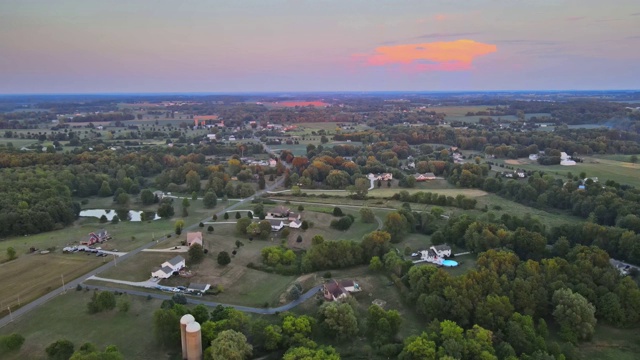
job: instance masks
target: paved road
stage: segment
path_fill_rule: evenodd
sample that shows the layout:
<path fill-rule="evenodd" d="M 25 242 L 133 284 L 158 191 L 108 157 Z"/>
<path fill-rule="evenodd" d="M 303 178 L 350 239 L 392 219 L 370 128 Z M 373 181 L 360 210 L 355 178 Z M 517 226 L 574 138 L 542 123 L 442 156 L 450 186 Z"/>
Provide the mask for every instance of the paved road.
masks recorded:
<path fill-rule="evenodd" d="M 235 305 L 202 300 L 196 297 L 187 297 L 188 303 L 196 305 L 201 304 L 207 306 L 214 307 L 220 305 L 227 307 L 232 307 L 243 312 L 259 314 L 273 314 L 289 310 L 297 306 L 319 293 L 322 288 L 322 285 L 317 285 L 300 296 L 300 298 L 282 306 L 274 308 L 259 308 Z M 132 295 L 142 296 L 146 297 L 150 296 L 153 298 L 163 300 L 169 300 L 173 295 L 146 292 L 142 290 L 121 289 L 112 287 L 103 286 L 87 285 L 88 289 L 95 289 L 103 291 L 116 291 L 126 293 Z"/>
<path fill-rule="evenodd" d="M 12 321 L 44 304 L 48 301 L 70 289 L 74 290 L 77 285 L 82 283 L 90 277 L 95 276 L 114 266 L 114 262 L 111 261 L 68 283 L 64 287 L 60 287 L 25 305 L 14 311 L 0 320 L 0 328 Z M 280 186 L 285 179 L 282 177 L 263 190 L 251 196 L 231 205 L 225 209 L 223 209 L 217 213 L 218 217 L 223 216 L 225 212 L 237 208 L 259 196 Z M 141 246 L 136 249 L 118 257 L 117 262 L 119 263 L 157 244 L 157 241 L 164 241 L 167 237 L 163 237 L 155 241 L 150 242 Z M 198 228 L 200 222 L 196 222 L 182 230 L 184 231 L 194 230 Z M 212 219 L 209 217 L 200 221 L 203 223 Z"/>

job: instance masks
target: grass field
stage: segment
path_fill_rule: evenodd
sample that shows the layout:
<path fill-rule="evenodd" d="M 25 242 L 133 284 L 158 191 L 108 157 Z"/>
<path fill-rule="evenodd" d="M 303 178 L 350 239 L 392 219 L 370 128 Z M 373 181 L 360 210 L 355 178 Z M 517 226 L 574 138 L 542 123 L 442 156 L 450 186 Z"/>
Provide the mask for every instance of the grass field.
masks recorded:
<path fill-rule="evenodd" d="M 32 301 L 61 286 L 63 277 L 66 283 L 104 264 L 105 257 L 87 256 L 81 253 L 71 254 L 56 254 L 52 253 L 44 255 L 36 254 L 24 255 L 16 260 L 0 264 L 0 272 L 4 275 L 0 279 L 0 317 L 8 314 L 7 306 L 14 308 Z"/>
<path fill-rule="evenodd" d="M 591 342 L 582 343 L 579 347 L 579 351 L 585 359 L 594 360 L 637 360 L 640 353 L 640 332 L 636 329 L 619 329 L 604 325 L 598 325 L 594 336 Z"/>
<path fill-rule="evenodd" d="M 76 349 L 85 342 L 92 342 L 102 349 L 108 345 L 116 345 L 126 359 L 152 360 L 169 358 L 164 350 L 159 349 L 154 339 L 152 328 L 153 312 L 160 307 L 160 300 L 147 300 L 142 297 L 129 296 L 131 307 L 128 313 L 121 313 L 116 310 L 92 315 L 87 314 L 86 306 L 93 292 L 84 292 L 71 291 L 53 299 L 45 305 L 37 309 L 15 322 L 0 329 L 0 334 L 4 335 L 15 332 L 23 335 L 26 339 L 20 352 L 11 354 L 2 358 L 6 360 L 36 359 L 48 359 L 44 349 L 51 343 L 59 339 L 68 339 L 75 344 Z"/>
<path fill-rule="evenodd" d="M 579 163 L 575 166 L 565 166 L 559 165 L 543 166 L 528 159 L 518 159 L 516 164 L 514 161 L 508 161 L 510 166 L 527 170 L 541 170 L 552 174 L 556 174 L 561 177 L 565 177 L 569 171 L 575 176 L 582 172 L 586 173 L 587 177 L 597 177 L 601 183 L 607 180 L 613 180 L 620 183 L 640 187 L 640 164 L 634 164 L 627 162 L 618 161 L 611 159 L 596 157 L 583 157 L 584 163 Z M 496 162 L 505 162 L 505 160 L 496 160 Z"/>

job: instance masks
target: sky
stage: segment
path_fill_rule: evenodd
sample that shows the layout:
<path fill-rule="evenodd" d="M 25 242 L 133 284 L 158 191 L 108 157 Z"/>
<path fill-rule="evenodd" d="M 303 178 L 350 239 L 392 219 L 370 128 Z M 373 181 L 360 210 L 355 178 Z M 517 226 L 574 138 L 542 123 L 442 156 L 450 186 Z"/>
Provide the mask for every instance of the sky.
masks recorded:
<path fill-rule="evenodd" d="M 640 89 L 640 0 L 243 0 L 0 0 L 0 93 L 120 93 L 348 91 L 439 91 Z"/>

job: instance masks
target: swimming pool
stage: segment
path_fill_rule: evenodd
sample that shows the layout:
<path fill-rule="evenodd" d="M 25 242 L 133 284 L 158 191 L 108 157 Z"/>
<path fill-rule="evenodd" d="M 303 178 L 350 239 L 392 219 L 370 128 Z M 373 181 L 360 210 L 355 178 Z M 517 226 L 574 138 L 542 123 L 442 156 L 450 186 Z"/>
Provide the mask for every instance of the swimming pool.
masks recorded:
<path fill-rule="evenodd" d="M 450 260 L 443 260 L 442 263 L 443 266 L 449 267 L 453 267 L 458 266 L 458 263 L 456 261 Z"/>

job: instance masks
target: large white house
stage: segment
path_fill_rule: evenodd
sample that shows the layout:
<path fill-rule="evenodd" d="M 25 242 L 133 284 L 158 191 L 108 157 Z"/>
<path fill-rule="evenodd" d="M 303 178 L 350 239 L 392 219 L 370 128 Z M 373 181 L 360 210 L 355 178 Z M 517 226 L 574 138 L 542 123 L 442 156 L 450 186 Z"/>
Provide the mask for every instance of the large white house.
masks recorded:
<path fill-rule="evenodd" d="M 451 255 L 451 247 L 448 245 L 445 244 L 441 245 L 431 246 L 430 249 L 434 251 L 438 257 L 450 257 Z"/>
<path fill-rule="evenodd" d="M 161 279 L 165 279 L 170 277 L 174 272 L 179 271 L 185 267 L 186 263 L 185 259 L 179 255 L 161 264 L 160 268 L 152 272 L 152 277 Z"/>

